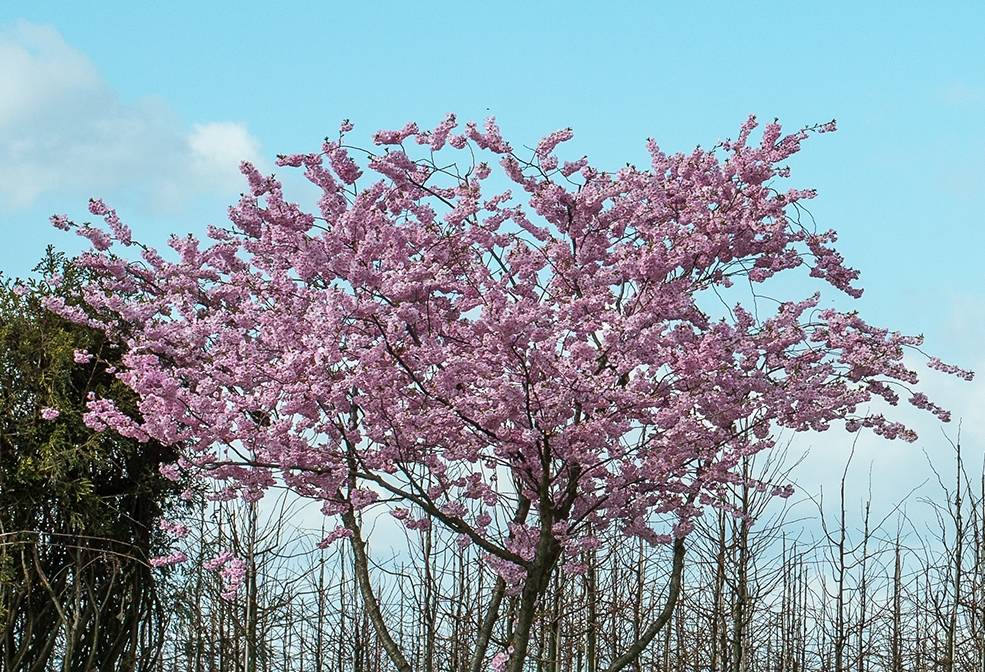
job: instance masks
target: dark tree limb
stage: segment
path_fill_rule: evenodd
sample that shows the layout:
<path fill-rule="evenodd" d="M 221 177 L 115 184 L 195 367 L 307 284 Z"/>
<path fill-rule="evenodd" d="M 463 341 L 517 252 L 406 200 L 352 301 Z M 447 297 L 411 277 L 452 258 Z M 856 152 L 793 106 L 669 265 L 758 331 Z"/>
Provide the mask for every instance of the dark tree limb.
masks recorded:
<path fill-rule="evenodd" d="M 654 638 L 670 621 L 681 592 L 685 552 L 684 538 L 676 538 L 673 547 L 673 559 L 667 600 L 658 616 L 631 646 L 627 649 L 625 653 L 611 663 L 605 672 L 618 672 L 631 663 L 635 662 Z"/>
<path fill-rule="evenodd" d="M 365 548 L 365 542 L 362 538 L 360 526 L 353 511 L 349 509 L 342 513 L 342 520 L 346 528 L 352 532 L 350 539 L 354 557 L 354 565 L 356 577 L 367 613 L 379 639 L 389 658 L 400 672 L 413 672 L 412 667 L 398 645 L 391 636 L 384 619 L 370 581 L 368 560 Z"/>

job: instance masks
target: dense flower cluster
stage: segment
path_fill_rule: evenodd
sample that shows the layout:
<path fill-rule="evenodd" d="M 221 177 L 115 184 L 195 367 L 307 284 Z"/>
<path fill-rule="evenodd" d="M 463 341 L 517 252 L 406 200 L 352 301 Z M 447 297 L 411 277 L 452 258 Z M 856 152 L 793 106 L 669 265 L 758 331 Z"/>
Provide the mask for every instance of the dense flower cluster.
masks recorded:
<path fill-rule="evenodd" d="M 790 171 L 783 165 L 811 131 L 833 131 L 833 123 L 784 135 L 775 121 L 752 143 L 755 119 L 745 122 L 736 141 L 670 156 L 649 141 L 650 166 L 603 172 L 583 158 L 561 163 L 555 153 L 572 135 L 569 128 L 550 134 L 525 158 L 503 136 L 493 119 L 456 134 L 453 114 L 431 131 L 412 124 L 373 136 L 382 149 L 359 165 L 346 139 L 349 123 L 317 153 L 280 156 L 278 165 L 298 167 L 322 193 L 313 215 L 285 198 L 280 181 L 242 164 L 250 189 L 229 212 L 232 228 L 210 227 L 207 245 L 191 235 L 171 238 L 173 260 L 135 241 L 114 211 L 95 199 L 89 207 L 107 226 L 76 225 L 55 216 L 55 227 L 75 227 L 95 248 L 80 259 L 102 278 L 86 295 L 95 315 L 112 315 L 128 322 L 126 368 L 117 375 L 139 394 L 139 422 L 102 400 L 93 400 L 86 422 L 133 437 L 183 445 L 184 460 L 165 475 L 210 477 L 226 484 L 218 495 L 255 499 L 278 481 L 322 502 L 325 515 L 338 516 L 385 504 L 410 529 L 439 523 L 481 550 L 511 584 L 520 582 L 545 538 L 560 549 L 573 572 L 597 531 L 612 526 L 657 543 L 684 534 L 702 507 L 719 503 L 723 489 L 741 480 L 740 460 L 771 446 L 774 428 L 823 431 L 840 420 L 890 437 L 915 438 L 911 430 L 885 417 L 860 410 L 877 397 L 895 405 L 902 390 L 914 404 L 946 419 L 946 412 L 909 388 L 918 382 L 903 354 L 921 340 L 869 325 L 855 313 L 819 309 L 820 293 L 768 307 L 737 300 L 713 314 L 708 304 L 797 269 L 855 298 L 857 275 L 834 248 L 835 234 L 807 229 L 794 214 L 814 191 L 779 187 Z M 229 556 L 219 563 L 232 591 L 241 579 L 241 563 Z M 113 254 L 114 244 L 139 246 L 141 260 L 125 260 Z M 349 523 L 328 535 L 323 544 L 352 536 Z M 756 484 L 779 496 L 790 494 L 783 484 Z M 932 367 L 962 376 L 968 373 L 932 359 Z M 81 320 L 68 306 L 52 304 L 52 309 Z"/>
<path fill-rule="evenodd" d="M 185 553 L 179 551 L 167 556 L 160 556 L 151 558 L 149 562 L 152 567 L 164 567 L 183 563 L 187 561 L 188 559 Z"/>
<path fill-rule="evenodd" d="M 165 519 L 161 519 L 158 523 L 160 528 L 178 538 L 185 538 L 189 533 L 189 528 L 182 523 Z"/>
<path fill-rule="evenodd" d="M 203 563 L 203 568 L 209 571 L 218 571 L 222 580 L 224 589 L 221 595 L 224 599 L 233 599 L 236 593 L 245 581 L 246 575 L 246 563 L 229 551 L 223 551 L 222 553 Z"/>
<path fill-rule="evenodd" d="M 234 598 L 236 593 L 243 584 L 246 577 L 246 563 L 241 559 L 234 557 L 227 561 L 220 572 L 220 575 L 223 581 L 225 590 L 220 595 L 225 599 L 230 600 Z"/>

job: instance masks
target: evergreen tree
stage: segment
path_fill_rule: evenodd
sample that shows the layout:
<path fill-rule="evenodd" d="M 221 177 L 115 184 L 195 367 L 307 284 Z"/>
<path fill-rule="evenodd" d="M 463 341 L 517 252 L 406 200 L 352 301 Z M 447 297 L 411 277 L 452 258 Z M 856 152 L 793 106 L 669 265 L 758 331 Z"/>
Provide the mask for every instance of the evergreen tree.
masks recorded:
<path fill-rule="evenodd" d="M 65 320 L 43 307 L 51 296 L 81 308 L 81 292 L 89 278 L 62 254 L 49 248 L 30 281 L 0 280 L 0 670 L 130 670 L 149 669 L 164 625 L 149 560 L 167 542 L 157 527 L 165 508 L 176 506 L 178 486 L 159 474 L 159 464 L 175 460 L 174 451 L 152 441 L 142 443 L 111 433 L 95 433 L 83 422 L 88 395 L 113 397 L 125 412 L 136 413 L 131 393 L 114 375 L 122 351 L 101 332 Z"/>

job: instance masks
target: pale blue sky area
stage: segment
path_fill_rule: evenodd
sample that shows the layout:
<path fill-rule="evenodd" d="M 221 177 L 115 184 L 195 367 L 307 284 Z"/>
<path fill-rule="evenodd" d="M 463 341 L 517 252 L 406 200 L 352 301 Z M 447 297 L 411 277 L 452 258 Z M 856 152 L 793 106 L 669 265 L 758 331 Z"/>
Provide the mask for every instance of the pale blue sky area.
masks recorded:
<path fill-rule="evenodd" d="M 430 126 L 451 110 L 464 119 L 495 115 L 512 141 L 530 144 L 556 127 L 574 127 L 573 155 L 586 153 L 605 168 L 643 160 L 645 139 L 651 135 L 667 150 L 687 149 L 733 135 L 748 113 L 780 118 L 789 128 L 837 118 L 840 131 L 810 140 L 794 164 L 794 182 L 821 192 L 811 209 L 821 227 L 838 229 L 848 262 L 862 269 L 866 295 L 859 304 L 872 321 L 927 335 L 929 351 L 981 371 L 985 320 L 983 196 L 985 192 L 985 4 L 980 2 L 672 3 L 523 2 L 519 3 L 368 3 L 178 2 L 6 2 L 0 5 L 0 227 L 4 233 L 0 266 L 7 274 L 24 274 L 48 242 L 76 245 L 46 223 L 53 211 L 83 219 L 88 195 L 102 195 L 144 239 L 161 240 L 167 232 L 199 231 L 219 220 L 241 189 L 234 167 L 240 157 L 270 161 L 276 153 L 315 150 L 344 117 L 356 122 L 357 136 L 413 120 Z M 968 424 L 985 397 L 978 382 L 953 393 Z"/>

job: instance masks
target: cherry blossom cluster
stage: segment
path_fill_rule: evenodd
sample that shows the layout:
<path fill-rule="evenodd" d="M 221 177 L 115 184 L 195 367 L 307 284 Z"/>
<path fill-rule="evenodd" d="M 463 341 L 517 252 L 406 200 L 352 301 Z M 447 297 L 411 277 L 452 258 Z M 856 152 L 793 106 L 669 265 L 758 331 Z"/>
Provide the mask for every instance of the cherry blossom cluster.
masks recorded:
<path fill-rule="evenodd" d="M 189 533 L 189 528 L 182 523 L 166 519 L 162 519 L 157 523 L 160 529 L 169 533 L 177 538 L 185 538 Z"/>
<path fill-rule="evenodd" d="M 244 582 L 246 577 L 246 563 L 229 551 L 224 551 L 217 556 L 203 563 L 203 568 L 209 571 L 218 571 L 223 582 L 224 590 L 220 595 L 225 599 L 230 600 L 234 598 L 238 590 Z"/>
<path fill-rule="evenodd" d="M 169 555 L 154 557 L 149 560 L 149 564 L 154 567 L 162 567 L 180 564 L 185 562 L 189 559 L 184 552 L 178 551 Z"/>
<path fill-rule="evenodd" d="M 917 375 L 903 360 L 921 339 L 869 325 L 857 313 L 818 308 L 824 288 L 858 298 L 858 275 L 835 249 L 836 233 L 812 230 L 797 215 L 815 191 L 783 186 L 790 173 L 786 163 L 811 133 L 834 131 L 834 122 L 784 135 L 777 121 L 765 125 L 754 142 L 755 117 L 743 124 L 736 139 L 687 153 L 665 154 L 651 139 L 648 166 L 605 171 L 581 157 L 560 160 L 571 129 L 551 132 L 526 153 L 506 140 L 494 120 L 460 126 L 453 114 L 428 131 L 413 124 L 373 135 L 374 150 L 352 146 L 348 121 L 316 153 L 280 155 L 278 166 L 300 169 L 321 195 L 313 212 L 286 198 L 280 180 L 243 163 L 248 190 L 229 211 L 229 227 L 210 226 L 207 240 L 174 235 L 167 254 L 141 244 L 108 205 L 93 199 L 89 208 L 104 224 L 75 224 L 58 215 L 52 223 L 88 238 L 93 248 L 79 259 L 100 278 L 86 291 L 87 311 L 52 301 L 51 310 L 107 331 L 128 347 L 119 377 L 139 396 L 139 417 L 130 417 L 105 400 L 92 400 L 85 420 L 94 428 L 181 446 L 182 460 L 164 470 L 169 478 L 215 479 L 224 485 L 216 496 L 256 499 L 277 482 L 322 502 L 325 515 L 348 520 L 321 543 L 352 537 L 359 512 L 385 505 L 410 530 L 440 524 L 465 545 L 476 545 L 510 584 L 518 585 L 544 539 L 559 548 L 571 572 L 607 527 L 660 543 L 684 535 L 705 506 L 721 506 L 723 490 L 742 481 L 741 459 L 772 447 L 775 429 L 824 431 L 835 423 L 912 441 L 914 432 L 895 420 L 863 410 L 873 398 L 896 404 L 900 394 L 946 421 L 947 414 L 916 389 Z M 708 299 L 798 273 L 819 292 L 774 305 L 756 301 L 757 290 L 710 313 Z M 241 579 L 242 565 L 230 556 L 220 563 L 231 590 Z M 967 378 L 972 374 L 931 358 L 930 367 Z M 786 484 L 756 483 L 766 493 L 790 495 Z"/>

